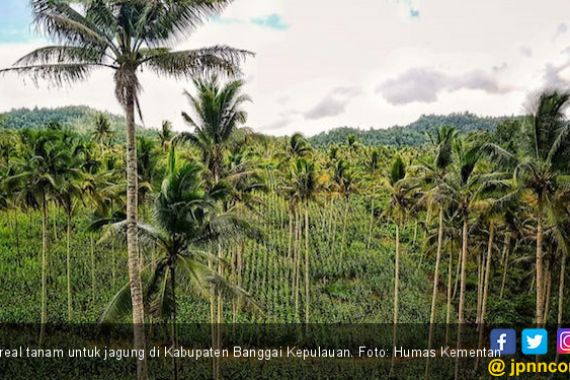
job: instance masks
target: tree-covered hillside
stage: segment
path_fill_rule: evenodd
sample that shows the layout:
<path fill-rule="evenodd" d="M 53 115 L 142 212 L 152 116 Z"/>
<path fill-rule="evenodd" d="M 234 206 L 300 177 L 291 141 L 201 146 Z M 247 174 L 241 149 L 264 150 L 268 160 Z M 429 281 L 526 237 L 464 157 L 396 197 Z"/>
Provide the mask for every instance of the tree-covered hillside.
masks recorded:
<path fill-rule="evenodd" d="M 433 133 L 436 129 L 442 125 L 452 125 L 461 133 L 466 133 L 479 130 L 486 131 L 493 131 L 499 123 L 508 117 L 481 117 L 465 111 L 465 113 L 455 113 L 447 115 L 422 115 L 417 121 L 405 126 L 396 126 L 386 129 L 370 129 L 366 130 L 352 127 L 343 127 L 319 134 L 311 138 L 311 143 L 317 146 L 327 146 L 327 145 L 344 143 L 350 135 L 354 135 L 362 144 L 370 146 L 379 145 L 406 146 L 417 146 L 426 143 L 428 139 L 427 134 Z"/>
<path fill-rule="evenodd" d="M 125 139 L 124 126 L 126 122 L 123 116 L 116 115 L 106 112 L 99 111 L 87 106 L 82 105 L 78 106 L 69 106 L 54 108 L 26 108 L 14 109 L 5 113 L 0 113 L 0 128 L 14 129 L 41 128 L 51 124 L 56 123 L 67 129 L 71 129 L 80 133 L 91 132 L 99 114 L 104 114 L 109 122 L 111 130 L 115 133 L 117 140 L 123 142 Z M 144 129 L 140 129 L 144 134 Z"/>

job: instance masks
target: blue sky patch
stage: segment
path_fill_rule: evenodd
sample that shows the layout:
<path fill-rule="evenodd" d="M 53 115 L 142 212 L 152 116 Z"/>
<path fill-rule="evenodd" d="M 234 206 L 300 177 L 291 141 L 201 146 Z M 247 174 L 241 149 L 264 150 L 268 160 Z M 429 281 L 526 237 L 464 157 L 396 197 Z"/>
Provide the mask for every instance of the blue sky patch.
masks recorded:
<path fill-rule="evenodd" d="M 13 43 L 29 41 L 35 37 L 33 30 L 33 26 L 31 26 L 32 16 L 27 1 L 17 0 L 2 0 L 0 3 L 0 42 L 6 43 L 13 42 Z"/>
<path fill-rule="evenodd" d="M 276 14 L 272 14 L 265 17 L 261 17 L 251 18 L 251 22 L 257 25 L 274 29 L 281 30 L 285 30 L 289 28 L 289 25 L 284 22 L 280 15 Z"/>

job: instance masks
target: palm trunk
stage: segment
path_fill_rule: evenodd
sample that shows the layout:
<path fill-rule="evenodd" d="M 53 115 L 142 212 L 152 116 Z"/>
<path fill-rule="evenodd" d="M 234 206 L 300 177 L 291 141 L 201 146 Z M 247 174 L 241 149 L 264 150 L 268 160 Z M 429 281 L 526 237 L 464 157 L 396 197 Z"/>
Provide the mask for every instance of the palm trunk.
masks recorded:
<path fill-rule="evenodd" d="M 466 277 L 466 273 L 468 241 L 468 215 L 464 215 L 462 237 L 463 235 L 461 258 L 460 293 L 458 322 L 459 321 L 457 333 L 457 348 L 458 350 L 462 348 L 462 330 L 465 323 L 465 297 Z M 459 356 L 457 356 L 455 364 L 454 380 L 459 378 Z"/>
<path fill-rule="evenodd" d="M 488 247 L 484 279 L 483 291 L 481 311 L 480 322 L 483 326 L 485 320 L 486 310 L 488 298 L 488 293 L 490 274 L 491 267 L 492 253 L 494 241 L 494 223 L 491 222 L 490 225 L 489 236 Z"/>
<path fill-rule="evenodd" d="M 345 207 L 343 217 L 342 241 L 340 250 L 341 250 L 339 263 L 339 267 L 342 268 L 344 263 L 343 262 L 343 258 L 347 243 L 346 239 L 347 231 L 347 223 L 349 207 L 349 199 L 348 196 L 345 202 Z"/>
<path fill-rule="evenodd" d="M 371 205 L 371 210 L 369 226 L 368 231 L 367 243 L 366 248 L 369 249 L 370 249 L 374 222 L 374 208 L 375 204 L 373 199 Z"/>
<path fill-rule="evenodd" d="M 559 278 L 558 301 L 558 309 L 557 322 L 560 327 L 563 319 L 564 301 L 564 288 L 565 284 L 566 266 L 566 253 L 563 248 L 562 253 L 560 272 Z"/>
<path fill-rule="evenodd" d="M 57 217 L 58 215 L 57 208 L 55 205 L 53 208 L 52 224 L 53 226 L 53 237 L 55 243 L 58 239 L 57 230 Z"/>
<path fill-rule="evenodd" d="M 289 219 L 288 224 L 288 247 L 287 256 L 290 260 L 292 251 L 293 235 L 293 217 L 291 212 L 289 212 L 288 215 Z"/>
<path fill-rule="evenodd" d="M 392 347 L 395 349 L 397 341 L 397 327 L 398 315 L 399 293 L 399 270 L 400 248 L 400 228 L 399 223 L 396 223 L 395 251 L 395 261 L 394 284 L 394 299 L 393 322 L 393 342 Z M 392 356 L 391 364 L 390 369 L 390 377 L 392 374 L 395 361 L 395 351 Z"/>
<path fill-rule="evenodd" d="M 68 321 L 72 321 L 72 305 L 71 270 L 71 215 L 67 215 L 67 225 L 66 232 L 67 244 L 66 261 L 67 271 L 66 275 L 67 279 L 67 303 Z"/>
<path fill-rule="evenodd" d="M 20 236 L 19 229 L 18 214 L 18 210 L 16 207 L 14 210 L 14 225 L 16 241 L 16 252 L 18 256 L 19 258 L 20 256 Z"/>
<path fill-rule="evenodd" d="M 566 271 L 566 252 L 563 248 L 562 253 L 560 271 L 559 278 L 558 301 L 557 327 L 560 328 L 562 324 L 563 319 L 564 299 L 564 291 Z M 557 351 L 556 358 L 557 363 L 559 359 L 559 355 Z"/>
<path fill-rule="evenodd" d="M 299 321 L 301 320 L 300 311 L 299 295 L 300 291 L 300 276 L 301 278 L 300 270 L 300 266 L 301 258 L 300 260 L 301 250 L 301 227 L 300 212 L 296 211 L 296 219 L 295 236 L 296 234 L 294 251 L 295 261 L 295 309 L 296 315 Z"/>
<path fill-rule="evenodd" d="M 433 286 L 431 307 L 430 318 L 430 322 L 428 338 L 428 351 L 432 346 L 433 330 L 433 326 L 435 319 L 435 314 L 437 294 L 439 279 L 439 269 L 441 257 L 442 248 L 443 244 L 443 213 L 444 215 L 443 207 L 440 207 L 439 214 L 438 240 L 437 247 L 436 260 L 434 273 Z M 426 378 L 430 377 L 429 376 L 429 356 L 426 361 L 425 374 Z"/>
<path fill-rule="evenodd" d="M 399 270 L 400 248 L 399 225 L 400 224 L 396 224 L 395 259 L 394 287 L 394 302 L 393 319 L 393 323 L 396 324 L 398 320 L 398 314 L 399 292 Z"/>
<path fill-rule="evenodd" d="M 310 319 L 310 275 L 309 277 L 310 272 L 309 247 L 309 219 L 308 210 L 309 206 L 308 201 L 305 207 L 305 323 L 308 324 Z"/>
<path fill-rule="evenodd" d="M 42 267 L 41 276 L 42 285 L 41 294 L 41 322 L 39 343 L 40 347 L 42 345 L 45 333 L 45 326 L 47 322 L 47 290 L 48 252 L 48 206 L 46 197 L 44 193 L 42 200 L 42 250 L 41 269 Z"/>
<path fill-rule="evenodd" d="M 477 307 L 476 320 L 476 324 L 480 324 L 481 309 L 482 301 L 482 297 L 483 281 L 484 273 L 485 259 L 483 253 L 479 250 L 477 257 L 477 271 L 478 275 L 477 280 Z"/>
<path fill-rule="evenodd" d="M 512 239 L 511 238 L 511 234 L 507 232 L 505 251 L 503 263 L 503 267 L 501 285 L 499 297 L 501 299 L 503 299 L 507 273 L 507 269 L 509 261 L 510 252 Z"/>
<path fill-rule="evenodd" d="M 447 286 L 447 296 L 446 319 L 446 325 L 445 344 L 448 345 L 449 331 L 449 326 L 451 322 L 451 311 L 452 289 L 452 285 L 453 263 L 453 255 L 450 251 L 449 256 Z"/>
<path fill-rule="evenodd" d="M 171 324 L 172 346 L 177 349 L 177 328 L 176 324 L 177 318 L 176 295 L 176 276 L 175 263 L 172 263 L 170 267 L 171 277 L 171 290 L 173 303 L 171 315 Z M 172 360 L 173 372 L 173 376 L 174 380 L 178 380 L 178 372 L 177 359 L 173 355 Z"/>
<path fill-rule="evenodd" d="M 536 261 L 535 265 L 536 275 L 536 322 L 539 326 L 543 324 L 543 308 L 544 302 L 543 287 L 543 251 L 542 253 L 543 239 L 542 213 L 541 207 L 542 207 L 540 199 L 539 200 L 537 218 L 536 245 Z"/>
<path fill-rule="evenodd" d="M 482 276 L 483 285 L 482 286 L 483 290 L 479 320 L 479 324 L 477 327 L 479 330 L 479 337 L 478 348 L 482 348 L 483 342 L 483 337 L 488 293 L 489 282 L 491 266 L 492 255 L 494 236 L 494 224 L 492 221 L 489 226 L 489 235 L 487 255 L 485 263 L 484 272 Z M 475 361 L 475 368 L 478 368 L 480 359 L 478 356 Z"/>
<path fill-rule="evenodd" d="M 132 306 L 132 311 L 134 338 L 134 349 L 141 350 L 145 348 L 144 313 L 143 294 L 139 260 L 137 228 L 138 184 L 135 119 L 135 97 L 136 95 L 134 86 L 136 75 L 133 71 L 125 73 L 132 82 L 117 91 L 125 93 L 126 102 L 125 107 L 127 123 L 127 153 L 126 157 L 127 165 L 127 235 L 128 269 Z M 137 360 L 137 380 L 146 379 L 147 376 L 145 360 Z"/>
<path fill-rule="evenodd" d="M 463 238 L 462 245 L 461 265 L 460 284 L 460 293 L 458 317 L 459 324 L 465 324 L 465 299 L 466 277 L 466 270 L 468 250 L 468 216 L 465 214 L 463 224 L 463 230 L 462 234 Z"/>
<path fill-rule="evenodd" d="M 456 299 L 459 286 L 460 277 L 461 265 L 462 249 L 458 250 L 458 257 L 457 264 L 455 270 L 455 278 L 454 283 L 452 296 L 452 300 Z"/>
<path fill-rule="evenodd" d="M 551 292 L 552 284 L 552 276 L 550 268 L 550 263 L 548 262 L 546 266 L 546 270 L 544 278 L 545 285 L 543 291 L 544 296 L 543 319 L 543 324 L 546 324 L 548 322 L 550 311 Z"/>
<path fill-rule="evenodd" d="M 209 298 L 210 314 L 211 338 L 212 348 L 216 348 L 216 328 L 215 321 L 216 323 L 215 296 L 215 290 L 213 290 Z M 212 359 L 212 365 L 213 377 L 215 380 L 218 379 L 216 360 L 214 356 Z M 208 258 L 208 266 L 209 270 L 214 271 L 212 260 Z"/>
<path fill-rule="evenodd" d="M 90 234 L 90 255 L 91 277 L 91 294 L 92 302 L 96 301 L 95 300 L 96 285 L 95 264 L 94 242 L 94 239 L 93 234 Z M 114 268 L 113 271 L 113 284 L 114 282 Z M 113 267 L 114 265 L 114 260 L 113 262 Z M 111 253 L 114 255 L 114 252 Z"/>

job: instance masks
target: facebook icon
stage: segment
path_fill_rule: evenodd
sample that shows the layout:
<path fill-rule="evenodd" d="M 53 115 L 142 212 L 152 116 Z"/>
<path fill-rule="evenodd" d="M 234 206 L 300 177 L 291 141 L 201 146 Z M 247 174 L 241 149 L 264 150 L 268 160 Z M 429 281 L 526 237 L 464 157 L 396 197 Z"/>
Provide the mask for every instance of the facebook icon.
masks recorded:
<path fill-rule="evenodd" d="M 490 349 L 497 352 L 501 355 L 511 355 L 516 353 L 516 333 L 514 329 L 492 329 L 490 337 Z"/>

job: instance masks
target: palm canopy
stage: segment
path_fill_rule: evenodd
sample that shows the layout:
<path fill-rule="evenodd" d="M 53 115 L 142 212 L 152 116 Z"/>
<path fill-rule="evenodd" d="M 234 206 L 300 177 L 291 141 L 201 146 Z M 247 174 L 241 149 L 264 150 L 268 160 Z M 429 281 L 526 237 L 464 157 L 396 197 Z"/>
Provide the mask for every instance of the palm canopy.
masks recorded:
<path fill-rule="evenodd" d="M 421 161 L 416 168 L 422 181 L 427 188 L 421 200 L 426 204 L 428 208 L 431 208 L 435 201 L 439 201 L 437 207 L 440 207 L 443 200 L 443 181 L 445 180 L 448 170 L 453 162 L 453 148 L 457 133 L 456 129 L 445 125 L 438 128 L 434 134 L 428 136 L 435 147 L 435 154 L 432 160 L 428 161 Z"/>
<path fill-rule="evenodd" d="M 214 179 L 219 179 L 221 169 L 223 165 L 224 154 L 232 137 L 240 125 L 244 124 L 247 119 L 247 114 L 242 108 L 244 103 L 252 100 L 241 92 L 244 84 L 243 80 L 234 80 L 223 84 L 216 75 L 206 79 L 196 79 L 194 82 L 197 92 L 196 96 L 186 91 L 185 93 L 192 107 L 192 115 L 182 111 L 183 119 L 195 130 L 190 133 L 180 133 L 175 140 L 192 142 L 199 149 L 202 155 L 202 160 L 207 166 Z"/>
<path fill-rule="evenodd" d="M 390 219 L 397 224 L 401 224 L 417 204 L 417 201 L 421 195 L 419 183 L 411 178 L 407 177 L 407 166 L 399 155 L 393 162 L 383 182 L 384 187 L 388 190 L 390 197 L 388 206 L 381 217 Z"/>
<path fill-rule="evenodd" d="M 60 189 L 64 188 L 65 178 L 76 177 L 78 173 L 77 168 L 71 168 L 72 152 L 69 148 L 66 134 L 59 133 L 50 128 L 46 130 L 25 130 L 20 134 L 20 138 L 27 143 L 21 145 L 28 147 L 22 153 L 22 161 L 17 173 L 7 179 L 9 184 L 21 190 L 17 195 L 20 204 L 35 208 L 40 206 L 50 197 L 57 200 Z"/>
<path fill-rule="evenodd" d="M 211 287 L 236 297 L 250 297 L 244 290 L 231 284 L 208 268 L 204 261 L 211 260 L 220 262 L 219 258 L 207 252 L 207 245 L 222 236 L 227 237 L 231 234 L 249 233 L 255 230 L 234 215 L 227 213 L 221 214 L 216 207 L 216 202 L 226 196 L 228 189 L 222 182 L 210 190 L 202 178 L 202 167 L 195 162 L 177 163 L 174 147 L 170 149 L 168 171 L 154 205 L 153 225 L 138 223 L 137 229 L 141 244 L 156 245 L 163 254 L 158 260 L 155 268 L 147 267 L 143 274 L 145 293 L 145 302 L 148 313 L 158 317 L 172 315 L 175 309 L 176 268 L 182 269 L 195 291 L 204 295 Z M 130 311 L 130 290 L 127 284 L 117 294 L 104 312 L 102 321 L 107 322 L 119 319 Z M 108 225 L 101 241 L 105 241 L 115 238 L 125 239 L 127 229 L 125 221 Z"/>
<path fill-rule="evenodd" d="M 111 127 L 109 119 L 104 113 L 98 113 L 95 118 L 94 130 L 92 134 L 93 138 L 97 143 L 105 145 L 109 145 L 112 139 L 114 133 Z"/>
<path fill-rule="evenodd" d="M 487 173 L 477 168 L 482 163 L 481 144 L 476 140 L 476 136 L 471 136 L 471 138 L 465 139 L 457 139 L 453 145 L 454 155 L 454 164 L 453 169 L 446 176 L 441 185 L 441 192 L 445 199 L 451 203 L 457 214 L 462 218 L 468 218 L 472 212 L 477 211 L 481 212 L 486 211 L 493 207 L 499 207 L 500 203 L 497 202 L 497 195 L 502 191 L 508 189 L 512 185 L 508 173 L 499 171 Z"/>
<path fill-rule="evenodd" d="M 332 188 L 336 193 L 341 195 L 346 198 L 353 194 L 357 192 L 359 182 L 356 175 L 355 170 L 351 168 L 347 161 L 341 159 L 337 163 L 332 177 L 333 181 Z"/>
<path fill-rule="evenodd" d="M 58 85 L 85 80 L 95 68 L 109 68 L 115 70 L 116 95 L 121 104 L 125 105 L 131 96 L 130 89 L 140 89 L 136 73 L 140 69 L 148 69 L 160 75 L 172 77 L 189 77 L 213 70 L 236 76 L 239 72 L 239 63 L 250 53 L 225 46 L 217 46 L 191 50 L 173 51 L 172 46 L 190 33 L 207 18 L 221 12 L 231 1 L 227 0 L 174 0 L 150 1 L 96 0 L 72 1 L 50 0 L 32 0 L 35 25 L 56 41 L 55 45 L 39 48 L 21 58 L 13 67 L 0 72 L 14 71 L 31 75 L 35 80 L 46 79 Z"/>
<path fill-rule="evenodd" d="M 522 138 L 511 151 L 496 144 L 486 144 L 482 150 L 488 155 L 500 166 L 514 166 L 515 178 L 520 185 L 531 190 L 539 197 L 550 195 L 559 185 L 567 187 L 570 181 L 562 172 L 569 170 L 570 146 L 569 140 L 570 132 L 570 126 L 565 116 L 565 112 L 570 100 L 570 92 L 551 91 L 542 93 L 537 100 L 532 117 L 524 119 L 522 127 L 523 131 Z"/>
<path fill-rule="evenodd" d="M 318 193 L 323 188 L 323 179 L 319 175 L 314 162 L 301 158 L 300 158 L 291 164 L 287 180 L 287 185 L 282 187 L 288 198 L 293 204 L 304 203 L 314 200 Z"/>

